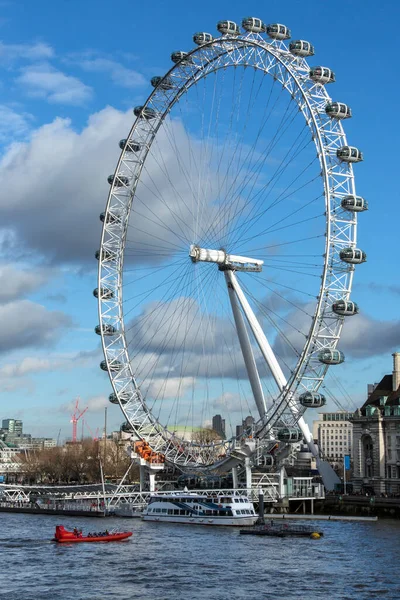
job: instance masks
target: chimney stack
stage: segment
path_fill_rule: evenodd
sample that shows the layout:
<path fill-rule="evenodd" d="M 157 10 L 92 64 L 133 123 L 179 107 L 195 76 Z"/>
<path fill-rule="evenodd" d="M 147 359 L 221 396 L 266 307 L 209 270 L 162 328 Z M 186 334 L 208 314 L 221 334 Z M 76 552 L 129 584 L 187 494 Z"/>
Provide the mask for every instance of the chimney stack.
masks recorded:
<path fill-rule="evenodd" d="M 393 358 L 393 369 L 392 384 L 393 392 L 397 390 L 400 384 L 400 352 L 397 352 L 392 354 Z"/>

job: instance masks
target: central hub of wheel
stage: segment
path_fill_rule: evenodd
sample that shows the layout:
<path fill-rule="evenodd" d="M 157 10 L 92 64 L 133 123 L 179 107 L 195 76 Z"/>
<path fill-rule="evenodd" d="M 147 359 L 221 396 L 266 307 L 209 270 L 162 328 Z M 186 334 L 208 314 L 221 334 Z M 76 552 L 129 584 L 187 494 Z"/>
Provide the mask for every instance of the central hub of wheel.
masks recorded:
<path fill-rule="evenodd" d="M 205 249 L 193 244 L 190 246 L 189 255 L 193 263 L 200 262 L 209 262 L 217 264 L 220 270 L 228 270 L 261 272 L 263 263 L 264 261 L 252 258 L 229 254 L 222 250 Z"/>

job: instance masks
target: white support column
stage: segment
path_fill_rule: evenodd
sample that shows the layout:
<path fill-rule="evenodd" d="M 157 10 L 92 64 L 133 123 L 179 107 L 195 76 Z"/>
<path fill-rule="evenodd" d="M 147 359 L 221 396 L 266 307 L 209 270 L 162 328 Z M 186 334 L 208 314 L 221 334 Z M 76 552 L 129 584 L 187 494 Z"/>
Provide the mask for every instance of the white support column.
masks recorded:
<path fill-rule="evenodd" d="M 149 488 L 150 486 L 150 492 L 154 492 L 155 490 L 155 480 L 156 472 L 153 472 L 150 468 L 149 470 L 149 477 L 150 483 Z"/>
<path fill-rule="evenodd" d="M 235 292 L 259 347 L 281 392 L 287 384 L 287 380 L 260 325 L 243 292 L 233 271 L 226 271 L 230 282 Z M 298 418 L 298 410 L 293 400 L 288 396 L 288 404 L 290 409 L 297 420 L 299 427 L 310 450 L 314 457 L 318 458 L 318 451 L 313 441 L 311 433 L 308 426 L 303 417 Z"/>
<path fill-rule="evenodd" d="M 260 417 L 264 420 L 267 411 L 265 399 L 259 375 L 244 320 L 238 304 L 237 296 L 231 282 L 232 271 L 226 270 L 225 277 L 236 327 L 243 356 L 253 394 Z"/>
<path fill-rule="evenodd" d="M 251 492 L 252 486 L 252 473 L 250 463 L 250 458 L 246 456 L 245 461 L 246 481 L 246 489 Z"/>
<path fill-rule="evenodd" d="M 233 489 L 238 489 L 239 485 L 238 484 L 238 475 L 237 468 L 236 466 L 232 468 L 232 475 L 233 485 Z"/>

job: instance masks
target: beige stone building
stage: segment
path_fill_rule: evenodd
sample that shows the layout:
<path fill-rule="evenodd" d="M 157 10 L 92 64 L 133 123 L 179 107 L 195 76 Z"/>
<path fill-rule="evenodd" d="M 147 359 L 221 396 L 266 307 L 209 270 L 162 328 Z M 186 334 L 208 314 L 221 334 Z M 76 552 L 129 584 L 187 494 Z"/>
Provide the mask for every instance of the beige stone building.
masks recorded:
<path fill-rule="evenodd" d="M 352 458 L 353 444 L 353 433 L 352 435 L 353 426 L 350 420 L 354 414 L 346 411 L 337 411 L 335 412 L 323 412 L 319 413 L 319 419 L 313 421 L 313 439 L 317 442 L 321 455 L 327 459 L 332 465 L 337 466 L 343 465 L 344 456 L 349 454 Z"/>
<path fill-rule="evenodd" d="M 400 494 L 400 353 L 393 353 L 393 370 L 391 374 L 385 375 L 379 383 L 369 387 L 370 392 L 365 403 L 353 416 L 353 431 L 354 461 L 353 480 L 356 489 L 374 490 L 377 494 Z"/>

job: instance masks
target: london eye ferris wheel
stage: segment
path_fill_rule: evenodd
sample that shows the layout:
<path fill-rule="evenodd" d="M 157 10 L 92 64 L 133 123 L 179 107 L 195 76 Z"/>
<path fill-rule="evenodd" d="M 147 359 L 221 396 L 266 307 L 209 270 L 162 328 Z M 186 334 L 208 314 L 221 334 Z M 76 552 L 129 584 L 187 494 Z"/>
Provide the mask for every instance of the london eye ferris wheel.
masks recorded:
<path fill-rule="evenodd" d="M 355 266 L 367 260 L 364 252 L 357 247 L 357 213 L 367 210 L 367 201 L 356 193 L 352 164 L 363 160 L 359 148 L 348 145 L 342 123 L 351 116 L 351 108 L 329 96 L 326 87 L 336 80 L 332 69 L 307 64 L 315 52 L 310 41 L 290 40 L 292 34 L 284 24 L 265 24 L 260 18 L 243 18 L 242 27 L 231 21 L 219 21 L 217 38 L 208 33 L 195 33 L 193 50 L 172 52 L 172 69 L 150 81 L 154 89 L 143 104 L 134 109 L 135 120 L 126 138 L 119 142 L 121 153 L 114 174 L 109 176 L 110 192 L 103 214 L 97 289 L 100 322 L 95 331 L 101 336 L 104 355 L 101 368 L 109 374 L 113 390 L 109 401 L 119 405 L 126 418 L 125 429 L 179 467 L 213 468 L 228 461 L 247 432 L 236 433 L 235 425 L 250 413 L 254 418 L 253 437 L 266 446 L 305 440 L 316 457 L 318 453 L 303 415 L 306 409 L 322 407 L 327 400 L 319 390 L 329 367 L 345 360 L 338 344 L 344 320 L 359 313 L 350 293 Z M 201 429 L 217 411 L 227 420 L 227 439 L 213 440 L 202 438 Z"/>

